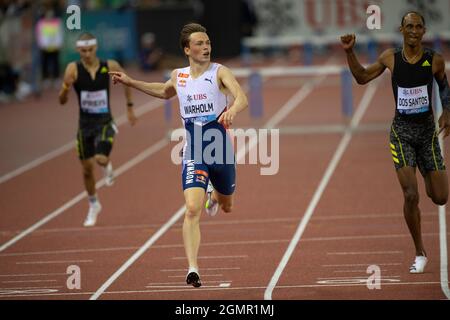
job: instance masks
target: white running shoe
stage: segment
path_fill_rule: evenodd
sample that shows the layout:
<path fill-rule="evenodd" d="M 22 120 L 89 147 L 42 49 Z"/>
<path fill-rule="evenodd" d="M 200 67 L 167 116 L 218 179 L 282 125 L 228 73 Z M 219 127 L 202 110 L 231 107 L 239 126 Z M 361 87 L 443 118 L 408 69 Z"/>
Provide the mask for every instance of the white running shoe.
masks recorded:
<path fill-rule="evenodd" d="M 105 168 L 104 166 L 104 174 L 105 182 L 106 186 L 112 186 L 114 183 L 115 178 L 113 168 L 110 160 Z"/>
<path fill-rule="evenodd" d="M 410 273 L 423 273 L 428 260 L 426 256 L 416 256 L 414 262 L 410 268 Z"/>
<path fill-rule="evenodd" d="M 98 202 L 94 203 L 96 204 L 90 205 L 90 206 L 87 217 L 86 218 L 84 222 L 84 226 L 87 227 L 91 227 L 95 225 L 96 223 L 97 217 L 100 212 L 102 208 L 101 204 Z"/>
<path fill-rule="evenodd" d="M 208 215 L 212 217 L 216 215 L 218 213 L 219 203 L 216 201 L 212 199 L 212 193 L 214 190 L 214 189 L 210 181 L 209 180 L 207 191 L 207 200 L 205 206 L 205 210 Z"/>

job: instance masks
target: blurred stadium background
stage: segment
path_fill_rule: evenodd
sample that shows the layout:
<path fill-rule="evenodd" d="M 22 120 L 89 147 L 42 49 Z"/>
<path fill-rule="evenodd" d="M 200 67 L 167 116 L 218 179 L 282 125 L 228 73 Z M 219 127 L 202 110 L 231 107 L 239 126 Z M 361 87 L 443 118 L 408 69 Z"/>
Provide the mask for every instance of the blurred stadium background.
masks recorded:
<path fill-rule="evenodd" d="M 78 58 L 73 42 L 82 31 L 89 31 L 96 35 L 100 42 L 98 54 L 101 58 L 114 58 L 126 66 L 138 67 L 144 72 L 178 67 L 186 63 L 178 46 L 178 34 L 181 26 L 188 22 L 196 21 L 206 26 L 213 42 L 213 56 L 216 60 L 240 56 L 242 65 L 255 64 L 280 55 L 301 65 L 314 64 L 314 57 L 328 55 L 338 44 L 340 34 L 354 32 L 358 34 L 358 50 L 367 54 L 368 61 L 373 60 L 384 46 L 401 43 L 398 31 L 401 17 L 408 9 L 422 12 L 426 20 L 427 32 L 426 39 L 438 50 L 448 50 L 450 35 L 450 0 L 396 0 L 392 1 L 340 0 L 229 0 L 225 1 L 205 0 L 45 0 L 38 1 L 21 0 L 0 0 L 0 103 L 15 103 L 34 93 L 38 95 L 50 86 L 57 88 L 66 63 Z M 367 7 L 374 4 L 381 8 L 381 30 L 369 30 L 365 24 L 369 15 L 366 11 Z M 69 30 L 65 25 L 71 14 L 66 11 L 70 5 L 77 5 L 81 10 L 81 30 Z"/>

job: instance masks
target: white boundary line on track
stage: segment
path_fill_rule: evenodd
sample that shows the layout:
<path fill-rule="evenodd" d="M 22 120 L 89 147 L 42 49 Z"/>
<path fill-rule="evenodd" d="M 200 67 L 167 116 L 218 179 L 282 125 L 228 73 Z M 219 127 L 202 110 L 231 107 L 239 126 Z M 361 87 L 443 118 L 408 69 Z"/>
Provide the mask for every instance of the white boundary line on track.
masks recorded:
<path fill-rule="evenodd" d="M 441 288 L 443 293 L 447 299 L 450 299 L 450 294 L 448 274 L 448 257 L 447 238 L 446 215 L 446 205 L 441 205 L 443 206 L 438 206 L 439 224 L 439 231 L 440 253 L 440 278 Z M 436 98 L 436 105 L 434 106 L 435 110 L 435 120 L 438 126 L 438 118 L 442 113 L 442 103 L 440 99 Z M 445 153 L 445 146 L 442 135 L 439 135 L 439 142 L 441 150 L 441 154 L 444 159 Z M 439 96 L 437 83 L 434 80 L 434 87 L 433 89 L 435 97 Z M 447 68 L 450 68 L 450 67 L 447 63 Z"/>
<path fill-rule="evenodd" d="M 349 284 L 319 284 L 297 285 L 284 285 L 276 287 L 279 289 L 313 288 L 344 287 L 367 287 L 367 283 L 353 283 Z M 90 295 L 95 293 L 93 292 L 60 292 L 62 293 L 36 294 L 0 294 L 0 298 L 7 297 L 32 297 L 37 296 L 41 297 L 52 296 L 69 296 Z M 149 290 L 140 290 L 118 291 L 110 291 L 103 293 L 108 295 L 121 294 L 147 294 L 152 293 L 175 292 L 192 292 L 192 288 L 183 287 L 186 289 Z M 204 288 L 200 292 L 218 290 L 230 290 L 237 291 L 262 290 L 266 288 L 265 286 L 251 286 L 247 287 L 238 287 Z M 383 286 L 393 286 L 416 285 L 435 285 L 440 283 L 438 282 L 429 282 L 422 281 L 418 282 L 391 282 L 383 283 Z"/>
<path fill-rule="evenodd" d="M 45 154 L 18 168 L 5 174 L 0 177 L 0 184 L 1 184 L 21 174 L 42 164 L 56 157 L 61 155 L 75 147 L 75 141 L 71 141 L 56 149 Z M 163 102 L 157 100 L 153 100 L 146 103 L 136 109 L 136 116 L 139 116 L 156 109 L 163 105 Z M 126 114 L 125 114 L 117 118 L 116 125 L 119 126 L 126 122 Z"/>
<path fill-rule="evenodd" d="M 302 219 L 299 224 L 297 229 L 288 247 L 272 277 L 265 291 L 264 296 L 265 300 L 272 300 L 272 293 L 279 279 L 303 234 L 310 219 L 313 214 L 315 209 L 319 202 L 322 195 L 341 158 L 348 146 L 352 137 L 352 130 L 348 130 L 342 138 L 327 168 L 321 181 L 314 194 Z M 380 83 L 381 79 L 377 79 L 376 81 L 369 84 L 350 123 L 350 128 L 356 128 L 358 125 L 369 105 Z"/>
<path fill-rule="evenodd" d="M 73 206 L 86 197 L 87 195 L 86 191 L 83 191 L 60 207 L 37 222 L 25 230 L 21 232 L 16 236 L 0 246 L 0 253 L 17 242 L 43 225 L 47 223 L 61 214 L 65 211 Z M 144 160 L 148 157 L 157 152 L 169 144 L 168 138 L 163 138 L 130 160 L 123 164 L 115 170 L 115 175 L 119 176 L 131 168 L 135 166 Z M 100 188 L 105 184 L 104 179 L 100 179 L 96 184 L 96 189 Z"/>
<path fill-rule="evenodd" d="M 156 233 L 147 240 L 141 248 L 137 251 L 104 283 L 90 298 L 90 300 L 97 300 L 116 279 L 120 277 L 122 273 L 138 259 L 173 225 L 184 215 L 185 209 L 185 205 L 182 205 L 178 211 L 170 218 L 168 222 L 161 227 Z M 278 123 L 272 120 L 276 118 L 279 123 L 287 115 L 286 108 L 290 112 L 303 101 L 314 88 L 327 77 L 322 75 L 316 78 L 313 86 L 312 84 L 302 86 L 269 120 L 264 127 L 268 129 L 272 129 Z M 245 157 L 246 153 L 253 149 L 257 144 L 257 139 L 251 139 L 247 148 L 245 146 L 236 152 L 236 161 L 238 164 L 242 157 Z"/>

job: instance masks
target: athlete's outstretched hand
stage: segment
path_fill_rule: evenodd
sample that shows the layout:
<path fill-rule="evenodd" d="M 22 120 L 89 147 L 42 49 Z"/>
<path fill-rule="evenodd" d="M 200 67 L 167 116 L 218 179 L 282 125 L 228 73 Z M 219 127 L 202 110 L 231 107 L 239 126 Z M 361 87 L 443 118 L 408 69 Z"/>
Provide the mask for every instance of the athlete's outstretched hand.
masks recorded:
<path fill-rule="evenodd" d="M 342 46 L 345 51 L 351 50 L 355 44 L 356 40 L 356 38 L 355 34 L 347 34 L 345 35 L 340 37 Z"/>
<path fill-rule="evenodd" d="M 443 130 L 444 132 L 444 138 L 448 136 L 450 133 L 450 111 L 449 111 L 446 109 L 444 109 L 438 121 L 439 125 L 439 132 L 440 134 Z"/>
<path fill-rule="evenodd" d="M 130 85 L 132 79 L 123 72 L 117 71 L 110 71 L 109 74 L 114 84 L 121 83 L 125 85 Z"/>
<path fill-rule="evenodd" d="M 230 109 L 226 111 L 222 113 L 223 114 L 219 117 L 218 122 L 220 123 L 227 129 L 232 125 L 234 117 L 236 116 L 236 112 L 232 109 Z"/>

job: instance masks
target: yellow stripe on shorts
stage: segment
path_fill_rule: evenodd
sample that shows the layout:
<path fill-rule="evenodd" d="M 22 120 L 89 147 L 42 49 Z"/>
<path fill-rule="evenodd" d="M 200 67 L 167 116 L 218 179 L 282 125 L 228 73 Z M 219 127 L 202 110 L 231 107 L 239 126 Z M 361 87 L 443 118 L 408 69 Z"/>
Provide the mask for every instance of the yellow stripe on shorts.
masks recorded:
<path fill-rule="evenodd" d="M 396 158 L 398 156 L 397 152 L 392 150 L 391 149 L 392 156 L 393 154 Z"/>
<path fill-rule="evenodd" d="M 395 163 L 396 162 L 398 165 L 399 163 L 399 159 L 395 157 L 392 157 Z"/>
<path fill-rule="evenodd" d="M 391 142 L 390 145 L 391 149 L 395 149 L 394 150 L 396 149 L 395 144 L 394 146 Z"/>

